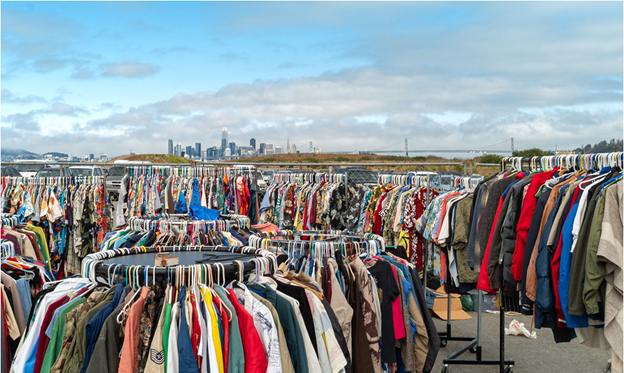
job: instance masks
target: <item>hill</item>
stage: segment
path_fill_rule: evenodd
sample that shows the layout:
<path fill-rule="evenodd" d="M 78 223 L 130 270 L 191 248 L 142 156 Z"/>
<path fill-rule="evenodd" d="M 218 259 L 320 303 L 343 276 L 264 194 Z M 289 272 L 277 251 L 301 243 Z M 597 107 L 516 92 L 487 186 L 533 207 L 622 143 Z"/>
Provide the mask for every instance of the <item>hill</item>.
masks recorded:
<path fill-rule="evenodd" d="M 13 148 L 4 148 L 4 147 L 0 149 L 0 153 L 3 155 L 8 156 L 13 156 L 15 157 L 23 154 L 36 156 L 38 154 L 23 149 Z"/>
<path fill-rule="evenodd" d="M 301 154 L 283 154 L 267 156 L 238 159 L 237 162 L 243 163 L 248 162 L 271 163 L 335 163 L 339 162 L 350 163 L 362 162 L 373 163 L 395 163 L 418 162 L 462 162 L 465 160 L 459 159 L 450 159 L 434 156 L 421 156 L 413 157 L 377 155 L 373 154 L 337 154 L 327 153 L 315 154 L 303 153 Z"/>
<path fill-rule="evenodd" d="M 117 160 L 138 161 L 145 161 L 150 162 L 155 164 L 164 163 L 169 163 L 190 164 L 191 162 L 190 160 L 175 155 L 167 154 L 135 154 L 131 155 L 123 155 L 115 158 L 108 161 L 108 163 L 113 163 Z"/>

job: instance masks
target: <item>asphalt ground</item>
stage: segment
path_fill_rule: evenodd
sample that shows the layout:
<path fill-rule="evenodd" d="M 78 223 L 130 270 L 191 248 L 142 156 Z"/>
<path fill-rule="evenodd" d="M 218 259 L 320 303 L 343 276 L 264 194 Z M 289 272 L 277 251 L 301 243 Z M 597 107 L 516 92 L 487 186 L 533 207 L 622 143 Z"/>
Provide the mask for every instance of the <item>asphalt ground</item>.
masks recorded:
<path fill-rule="evenodd" d="M 505 335 L 505 358 L 515 360 L 514 373 L 521 372 L 534 373 L 541 372 L 548 373 L 553 372 L 576 373 L 604 373 L 607 362 L 611 357 L 611 350 L 600 350 L 581 345 L 576 338 L 568 343 L 555 343 L 551 329 L 533 329 L 537 335 L 537 339 L 532 340 L 522 336 Z M 499 314 L 494 314 L 482 312 L 482 359 L 499 359 Z M 460 320 L 452 321 L 451 336 L 462 337 L 476 337 L 477 331 L 477 312 L 467 312 L 474 318 L 467 320 Z M 432 373 L 441 373 L 443 368 L 443 359 L 469 342 L 449 341 L 446 347 L 440 348 Z M 498 366 L 449 365 L 449 372 L 453 373 L 474 372 L 484 373 L 500 371 Z M 531 316 L 515 315 L 505 315 L 505 327 L 509 327 L 509 323 L 514 319 L 525 324 L 526 329 L 530 328 Z M 446 330 L 446 321 L 433 316 L 434 323 L 439 332 Z M 475 359 L 477 355 L 467 351 L 458 358 L 462 359 Z"/>

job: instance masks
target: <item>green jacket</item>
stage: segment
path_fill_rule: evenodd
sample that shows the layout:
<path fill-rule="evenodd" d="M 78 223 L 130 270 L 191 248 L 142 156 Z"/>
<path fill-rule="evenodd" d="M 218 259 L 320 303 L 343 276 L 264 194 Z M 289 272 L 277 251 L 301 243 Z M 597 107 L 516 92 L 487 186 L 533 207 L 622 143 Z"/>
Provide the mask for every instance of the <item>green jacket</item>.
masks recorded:
<path fill-rule="evenodd" d="M 600 291 L 600 298 L 604 301 L 606 285 L 604 281 L 606 274 L 605 263 L 597 260 L 597 252 L 602 231 L 602 223 L 604 219 L 606 188 L 604 189 L 598 198 L 594 212 L 594 216 L 592 222 L 591 230 L 589 234 L 585 263 L 585 280 L 583 290 L 583 299 L 587 313 L 591 315 L 599 313 L 598 302 L 598 295 Z"/>

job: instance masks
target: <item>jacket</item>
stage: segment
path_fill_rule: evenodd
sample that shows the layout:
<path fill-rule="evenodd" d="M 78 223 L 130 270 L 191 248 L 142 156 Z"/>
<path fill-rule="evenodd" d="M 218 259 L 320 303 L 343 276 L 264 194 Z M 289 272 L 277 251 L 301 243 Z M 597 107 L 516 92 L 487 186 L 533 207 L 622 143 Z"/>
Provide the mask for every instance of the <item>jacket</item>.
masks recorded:
<path fill-rule="evenodd" d="M 501 233 L 503 237 L 503 279 L 510 287 L 515 288 L 516 286 L 516 282 L 512 274 L 511 269 L 517 236 L 516 229 L 521 210 L 522 204 L 523 188 L 531 182 L 533 175 L 526 176 L 520 181 L 512 186 L 509 192 L 510 198 L 508 208 L 504 219 Z"/>
<path fill-rule="evenodd" d="M 536 174 L 533 176 L 525 197 L 516 229 L 517 233 L 516 244 L 511 269 L 515 282 L 520 282 L 521 280 L 526 242 L 531 221 L 536 206 L 537 200 L 535 196 L 539 188 L 559 170 L 559 166 L 553 170 Z"/>
<path fill-rule="evenodd" d="M 529 229 L 527 237 L 525 255 L 523 260 L 522 277 L 520 288 L 523 307 L 525 304 L 530 308 L 533 301 L 526 296 L 526 279 L 528 267 L 531 261 L 531 257 L 536 243 L 539 239 L 539 235 L 543 227 L 542 222 L 548 219 L 548 215 L 544 216 L 544 209 L 551 193 L 550 189 L 542 190 L 541 196 L 538 199 L 533 216 L 531 220 L 531 225 Z"/>
<path fill-rule="evenodd" d="M 265 373 L 268 367 L 268 363 L 263 346 L 258 333 L 254 325 L 254 322 L 252 317 L 239 302 L 234 292 L 230 289 L 226 289 L 227 295 L 238 317 L 239 326 L 241 334 L 245 359 L 245 373 Z"/>

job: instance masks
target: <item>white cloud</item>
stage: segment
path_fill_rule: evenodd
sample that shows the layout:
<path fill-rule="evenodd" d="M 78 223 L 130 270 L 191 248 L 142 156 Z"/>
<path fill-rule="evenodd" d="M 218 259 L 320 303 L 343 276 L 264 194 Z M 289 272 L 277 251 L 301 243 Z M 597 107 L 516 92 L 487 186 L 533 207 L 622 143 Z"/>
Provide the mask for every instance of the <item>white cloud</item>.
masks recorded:
<path fill-rule="evenodd" d="M 142 63 L 134 61 L 126 61 L 124 62 L 105 64 L 101 66 L 104 70 L 101 75 L 105 77 L 126 77 L 135 78 L 144 77 L 156 74 L 161 68 L 151 63 Z"/>

